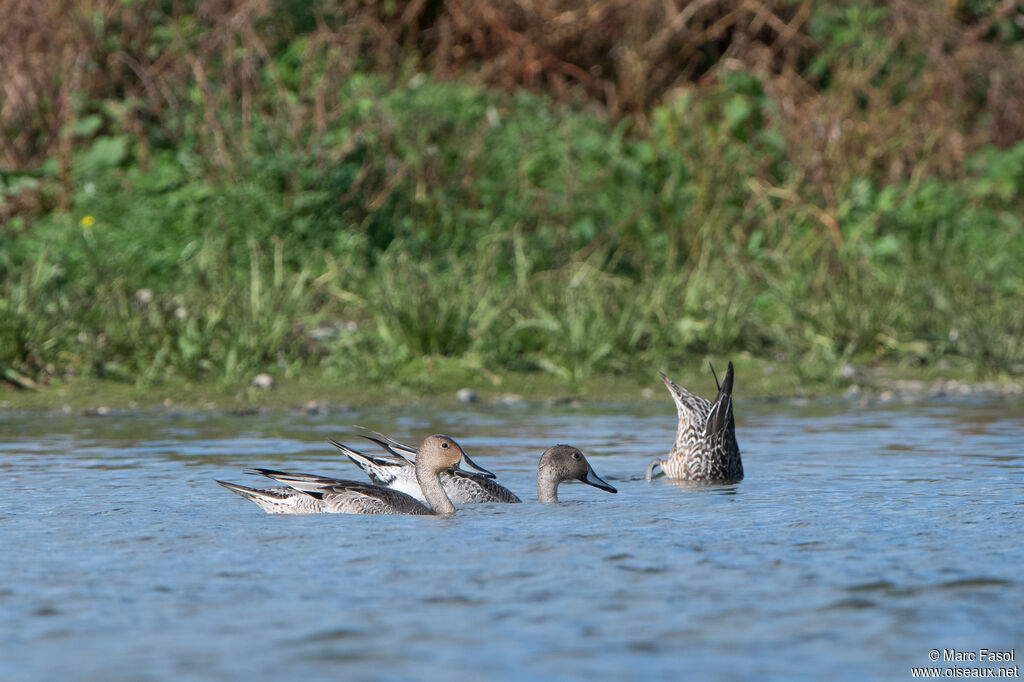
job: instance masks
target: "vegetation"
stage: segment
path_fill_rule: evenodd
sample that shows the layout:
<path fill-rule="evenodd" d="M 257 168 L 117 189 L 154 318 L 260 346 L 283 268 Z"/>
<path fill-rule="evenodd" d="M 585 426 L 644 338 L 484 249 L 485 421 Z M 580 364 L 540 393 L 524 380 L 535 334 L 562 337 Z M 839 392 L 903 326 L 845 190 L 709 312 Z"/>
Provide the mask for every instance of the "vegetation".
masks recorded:
<path fill-rule="evenodd" d="M 330 3 L 313 14 L 306 3 L 0 0 L 0 14 L 18 19 L 0 28 L 0 165 L 0 377 L 20 386 L 76 375 L 147 385 L 185 379 L 238 384 L 265 370 L 278 376 L 423 386 L 433 358 L 491 378 L 504 373 L 545 373 L 574 386 L 598 376 L 695 365 L 703 358 L 745 356 L 781 360 L 802 381 L 838 381 L 838 368 L 848 362 L 970 366 L 983 375 L 1024 373 L 1024 9 L 1012 3 L 777 4 L 722 3 L 665 17 L 666 3 L 635 2 L 627 17 L 617 2 L 538 4 L 533 16 L 516 3 Z"/>

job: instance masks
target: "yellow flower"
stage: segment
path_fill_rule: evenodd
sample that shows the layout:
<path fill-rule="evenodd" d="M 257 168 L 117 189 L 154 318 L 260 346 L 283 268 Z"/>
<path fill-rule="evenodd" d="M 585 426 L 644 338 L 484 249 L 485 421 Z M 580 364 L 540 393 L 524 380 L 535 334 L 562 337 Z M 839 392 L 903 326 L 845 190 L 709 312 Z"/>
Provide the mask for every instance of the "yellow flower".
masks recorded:
<path fill-rule="evenodd" d="M 87 215 L 81 218 L 80 223 L 81 227 L 86 228 L 92 227 L 95 223 L 95 219 L 92 215 Z"/>

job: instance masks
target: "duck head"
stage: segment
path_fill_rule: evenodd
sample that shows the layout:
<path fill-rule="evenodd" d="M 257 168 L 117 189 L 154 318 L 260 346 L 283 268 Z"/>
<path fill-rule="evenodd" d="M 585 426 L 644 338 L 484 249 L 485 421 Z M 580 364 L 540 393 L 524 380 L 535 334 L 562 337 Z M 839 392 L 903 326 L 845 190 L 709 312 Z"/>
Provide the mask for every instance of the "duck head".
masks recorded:
<path fill-rule="evenodd" d="M 579 481 L 611 493 L 617 493 L 616 489 L 598 476 L 586 458 L 580 450 L 572 446 L 566 445 L 557 445 L 550 448 L 543 453 L 537 469 L 544 474 L 551 472 L 558 481 Z"/>
<path fill-rule="evenodd" d="M 435 434 L 425 439 L 418 449 L 416 456 L 416 467 L 424 466 L 436 474 L 449 469 L 458 468 L 462 463 L 489 478 L 496 478 L 494 474 L 473 462 L 456 441 L 447 435 Z"/>

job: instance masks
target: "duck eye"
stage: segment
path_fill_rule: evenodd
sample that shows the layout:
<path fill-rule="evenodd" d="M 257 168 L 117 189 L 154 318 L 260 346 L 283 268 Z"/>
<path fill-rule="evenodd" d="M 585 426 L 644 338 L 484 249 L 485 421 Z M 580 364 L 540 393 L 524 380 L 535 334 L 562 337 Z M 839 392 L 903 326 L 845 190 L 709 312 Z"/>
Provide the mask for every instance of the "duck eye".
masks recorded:
<path fill-rule="evenodd" d="M 574 452 L 572 456 L 573 456 L 573 458 L 578 460 L 580 457 L 580 453 L 578 452 Z"/>
<path fill-rule="evenodd" d="M 445 442 L 442 442 L 441 447 L 443 448 L 447 448 L 449 447 L 449 443 Z"/>

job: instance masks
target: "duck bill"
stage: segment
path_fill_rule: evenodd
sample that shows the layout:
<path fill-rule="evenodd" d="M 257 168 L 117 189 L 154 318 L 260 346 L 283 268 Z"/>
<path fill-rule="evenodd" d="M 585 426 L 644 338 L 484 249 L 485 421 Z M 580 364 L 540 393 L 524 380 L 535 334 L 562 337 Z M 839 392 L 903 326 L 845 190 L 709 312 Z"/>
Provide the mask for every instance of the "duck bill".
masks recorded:
<path fill-rule="evenodd" d="M 587 484 L 614 494 L 617 493 L 617 489 L 612 486 L 598 476 L 591 467 L 583 478 L 579 479 L 583 482 Z"/>
<path fill-rule="evenodd" d="M 489 478 L 494 479 L 496 478 L 495 474 L 479 466 L 463 451 L 461 462 Z"/>

